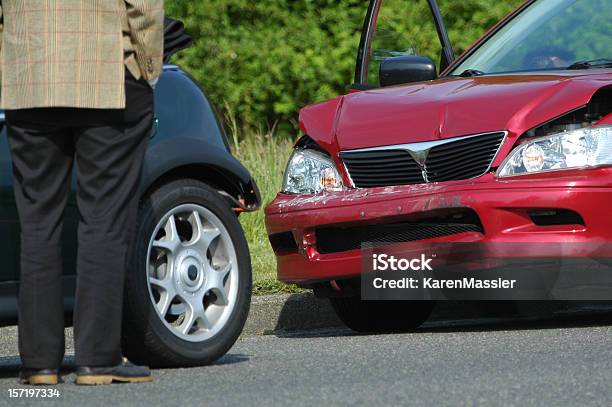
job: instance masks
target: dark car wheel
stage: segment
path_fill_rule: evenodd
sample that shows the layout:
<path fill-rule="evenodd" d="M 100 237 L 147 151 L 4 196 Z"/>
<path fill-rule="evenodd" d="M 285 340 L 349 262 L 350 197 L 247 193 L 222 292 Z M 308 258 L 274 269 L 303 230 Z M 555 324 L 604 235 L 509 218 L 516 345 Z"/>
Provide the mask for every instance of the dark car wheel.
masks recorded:
<path fill-rule="evenodd" d="M 358 332 L 368 333 L 389 332 L 400 332 L 414 330 L 423 324 L 429 318 L 434 306 L 434 301 L 363 301 L 356 297 L 348 298 L 330 298 L 331 302 L 334 309 L 339 318 L 350 328 Z"/>
<path fill-rule="evenodd" d="M 232 346 L 240 335 L 248 315 L 252 282 L 250 256 L 245 236 L 236 216 L 227 203 L 215 190 L 198 180 L 178 180 L 166 184 L 144 197 L 139 210 L 138 238 L 130 256 L 125 298 L 123 350 L 126 356 L 136 362 L 157 366 L 186 366 L 208 364 L 223 356 Z"/>

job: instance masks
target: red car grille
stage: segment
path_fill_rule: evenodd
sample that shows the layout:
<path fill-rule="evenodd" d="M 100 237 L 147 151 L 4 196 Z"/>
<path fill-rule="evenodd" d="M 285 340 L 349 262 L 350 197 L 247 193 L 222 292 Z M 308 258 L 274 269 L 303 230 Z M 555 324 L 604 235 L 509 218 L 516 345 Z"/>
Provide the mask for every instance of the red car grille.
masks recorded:
<path fill-rule="evenodd" d="M 418 164 L 409 150 L 411 145 L 354 151 L 346 151 L 339 153 L 355 186 L 359 188 L 378 187 L 398 185 L 420 184 L 430 182 L 437 182 L 475 178 L 485 174 L 489 169 L 505 137 L 506 132 L 495 132 L 472 137 L 465 137 L 437 142 L 429 149 L 422 166 Z"/>

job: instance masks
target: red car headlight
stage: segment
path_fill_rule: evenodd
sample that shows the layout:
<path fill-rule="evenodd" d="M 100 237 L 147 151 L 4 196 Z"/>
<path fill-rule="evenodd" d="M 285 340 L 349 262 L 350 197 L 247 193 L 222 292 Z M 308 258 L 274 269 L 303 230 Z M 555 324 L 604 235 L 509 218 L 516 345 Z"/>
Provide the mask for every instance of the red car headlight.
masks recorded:
<path fill-rule="evenodd" d="M 532 140 L 521 145 L 510 153 L 497 172 L 497 177 L 503 178 L 513 176 L 571 169 L 587 168 L 604 165 L 612 165 L 612 126 L 605 126 L 587 127 L 580 129 L 557 134 Z"/>
<path fill-rule="evenodd" d="M 330 157 L 320 152 L 309 149 L 295 149 L 288 163 L 285 173 L 282 191 L 285 193 L 294 194 L 316 194 L 327 191 L 338 191 L 343 189 L 343 183 L 334 163 Z"/>

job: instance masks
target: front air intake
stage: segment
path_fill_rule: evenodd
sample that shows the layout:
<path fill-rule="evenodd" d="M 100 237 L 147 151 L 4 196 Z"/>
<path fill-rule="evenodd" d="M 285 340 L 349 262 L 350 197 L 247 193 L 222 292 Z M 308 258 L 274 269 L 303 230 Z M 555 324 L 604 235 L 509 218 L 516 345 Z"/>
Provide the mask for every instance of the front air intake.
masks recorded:
<path fill-rule="evenodd" d="M 484 234 L 484 229 L 477 214 L 472 210 L 467 208 L 447 214 L 439 214 L 433 211 L 427 216 L 420 219 L 396 221 L 390 223 L 363 225 L 340 225 L 317 228 L 316 233 L 317 250 L 321 255 L 360 249 L 365 244 L 371 247 L 380 247 L 399 243 L 420 241 L 433 239 L 465 233 L 475 233 Z"/>

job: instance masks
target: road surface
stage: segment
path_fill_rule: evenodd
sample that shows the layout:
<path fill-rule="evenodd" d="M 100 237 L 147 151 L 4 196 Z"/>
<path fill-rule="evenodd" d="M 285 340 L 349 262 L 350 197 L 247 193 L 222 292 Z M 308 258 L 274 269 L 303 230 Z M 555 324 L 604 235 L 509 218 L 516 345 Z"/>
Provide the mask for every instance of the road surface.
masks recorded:
<path fill-rule="evenodd" d="M 242 338 L 227 356 L 214 365 L 200 368 L 154 370 L 155 381 L 151 384 L 106 386 L 93 388 L 75 386 L 70 371 L 74 358 L 66 357 L 67 369 L 58 399 L 10 399 L 8 389 L 19 388 L 15 378 L 19 368 L 14 327 L 0 329 L 0 404 L 59 405 L 233 406 L 270 405 L 314 406 L 341 405 L 523 406 L 611 406 L 612 399 L 612 313 L 600 313 L 594 316 L 559 317 L 531 322 L 484 318 L 473 320 L 432 322 L 416 333 L 388 335 L 357 335 L 346 329 L 334 329 Z"/>

